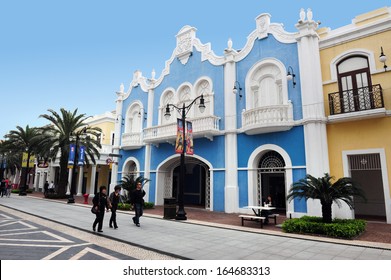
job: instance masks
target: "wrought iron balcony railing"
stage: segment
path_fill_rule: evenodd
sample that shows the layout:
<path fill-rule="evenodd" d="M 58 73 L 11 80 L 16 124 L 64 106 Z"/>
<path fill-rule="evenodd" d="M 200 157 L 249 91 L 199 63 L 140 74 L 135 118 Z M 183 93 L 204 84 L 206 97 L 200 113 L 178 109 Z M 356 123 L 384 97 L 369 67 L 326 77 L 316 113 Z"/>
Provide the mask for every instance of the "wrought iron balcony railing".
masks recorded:
<path fill-rule="evenodd" d="M 348 90 L 340 92 L 330 93 L 328 97 L 329 101 L 330 115 L 333 115 L 361 111 L 375 109 L 384 108 L 384 102 L 383 97 L 382 88 L 380 84 Z"/>

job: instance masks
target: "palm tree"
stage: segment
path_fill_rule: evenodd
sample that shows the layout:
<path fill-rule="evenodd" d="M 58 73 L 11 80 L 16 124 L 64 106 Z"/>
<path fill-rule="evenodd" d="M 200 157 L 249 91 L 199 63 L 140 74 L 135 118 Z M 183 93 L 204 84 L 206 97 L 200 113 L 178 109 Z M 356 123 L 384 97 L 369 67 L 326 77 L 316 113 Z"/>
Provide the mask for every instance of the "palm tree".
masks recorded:
<path fill-rule="evenodd" d="M 119 183 L 120 186 L 129 193 L 131 193 L 135 188 L 136 190 L 136 186 L 139 181 L 142 185 L 143 186 L 148 182 L 152 180 L 145 178 L 142 176 L 140 176 L 135 179 L 133 174 L 129 174 L 125 176 L 124 176 L 120 182 Z M 126 197 L 127 202 L 130 198 L 128 194 Z"/>
<path fill-rule="evenodd" d="M 100 156 L 99 149 L 102 147 L 98 139 L 101 129 L 96 127 L 90 127 L 86 125 L 85 120 L 90 117 L 87 117 L 83 114 L 78 114 L 77 109 L 72 112 L 61 108 L 59 113 L 49 109 L 50 114 L 44 114 L 39 117 L 47 119 L 52 124 L 43 128 L 43 133 L 46 139 L 45 144 L 49 151 L 48 157 L 55 160 L 58 154 L 60 154 L 60 172 L 58 186 L 58 193 L 61 195 L 65 195 L 68 183 L 68 158 L 70 145 L 74 140 L 71 138 L 77 138 L 79 146 L 86 146 L 86 154 L 85 158 L 86 164 L 92 163 L 96 164 L 95 157 L 99 158 Z M 81 137 L 85 135 L 88 137 Z"/>
<path fill-rule="evenodd" d="M 295 198 L 304 199 L 307 201 L 309 199 L 319 199 L 322 207 L 322 214 L 323 222 L 328 223 L 332 223 L 332 204 L 335 202 L 341 208 L 341 201 L 345 202 L 351 209 L 354 209 L 354 196 L 363 198 L 366 201 L 365 195 L 357 183 L 353 182 L 351 178 L 347 177 L 340 178 L 336 182 L 332 182 L 333 177 L 326 173 L 322 178 L 316 178 L 308 174 L 307 174 L 305 178 L 298 181 L 292 184 L 289 195 L 287 196 L 288 202 Z"/>
<path fill-rule="evenodd" d="M 29 167 L 30 157 L 36 154 L 36 151 L 38 148 L 42 139 L 42 136 L 37 128 L 33 127 L 30 128 L 28 124 L 25 129 L 19 126 L 16 127 L 16 130 L 11 130 L 6 136 L 5 134 L 6 141 L 5 145 L 11 154 L 20 154 L 27 153 L 27 166 L 22 175 L 21 186 L 22 186 L 20 194 L 25 194 L 24 190 L 28 188 L 27 183 L 27 179 L 29 171 Z"/>

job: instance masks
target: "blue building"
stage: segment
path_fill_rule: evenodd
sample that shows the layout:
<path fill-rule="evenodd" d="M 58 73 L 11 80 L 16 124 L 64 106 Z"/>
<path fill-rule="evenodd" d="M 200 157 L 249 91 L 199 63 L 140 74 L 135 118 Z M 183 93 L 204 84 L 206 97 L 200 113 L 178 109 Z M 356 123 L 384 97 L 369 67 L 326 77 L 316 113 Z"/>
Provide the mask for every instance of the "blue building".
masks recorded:
<path fill-rule="evenodd" d="M 128 90 L 122 85 L 117 95 L 116 110 L 117 114 L 116 135 L 114 150 L 122 155 L 117 165 L 113 166 L 113 177 L 119 180 L 127 174 L 142 175 L 152 180 L 145 187 L 147 194 L 146 200 L 161 206 L 166 197 L 176 197 L 178 188 L 180 157 L 174 150 L 179 114 L 174 110 L 168 119 L 164 116 L 167 104 L 187 105 L 200 95 L 204 96 L 206 108 L 204 112 L 200 112 L 197 105 L 192 106 L 186 118 L 193 123 L 194 155 L 186 157 L 185 205 L 196 205 L 212 211 L 243 212 L 242 206 L 259 204 L 270 194 L 278 208 L 298 216 L 305 214 L 320 214 L 320 207 L 316 203 L 301 201 L 286 202 L 286 196 L 292 183 L 310 173 L 316 176 L 328 171 L 328 157 L 319 55 L 317 25 L 312 19 L 312 12 L 301 10 L 296 33 L 287 33 L 280 24 L 270 23 L 270 14 L 262 14 L 256 18 L 256 29 L 249 35 L 246 45 L 240 50 L 235 50 L 230 39 L 222 56 L 215 56 L 210 44 L 203 44 L 196 36 L 196 28 L 184 26 L 177 35 L 177 44 L 159 79 L 153 71 L 150 78 L 144 77 L 141 72 L 136 71 Z"/>

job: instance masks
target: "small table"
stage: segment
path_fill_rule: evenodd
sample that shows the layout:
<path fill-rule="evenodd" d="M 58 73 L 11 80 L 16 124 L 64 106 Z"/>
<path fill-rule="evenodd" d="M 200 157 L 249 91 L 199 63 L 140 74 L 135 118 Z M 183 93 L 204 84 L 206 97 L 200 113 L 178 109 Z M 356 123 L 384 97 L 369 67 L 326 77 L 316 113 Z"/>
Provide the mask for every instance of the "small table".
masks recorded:
<path fill-rule="evenodd" d="M 246 206 L 242 208 L 248 209 L 252 209 L 252 210 L 256 216 L 261 216 L 261 212 L 264 211 L 268 211 L 277 209 L 275 208 L 277 207 L 267 206 Z M 268 215 L 265 215 L 265 223 L 268 223 Z"/>

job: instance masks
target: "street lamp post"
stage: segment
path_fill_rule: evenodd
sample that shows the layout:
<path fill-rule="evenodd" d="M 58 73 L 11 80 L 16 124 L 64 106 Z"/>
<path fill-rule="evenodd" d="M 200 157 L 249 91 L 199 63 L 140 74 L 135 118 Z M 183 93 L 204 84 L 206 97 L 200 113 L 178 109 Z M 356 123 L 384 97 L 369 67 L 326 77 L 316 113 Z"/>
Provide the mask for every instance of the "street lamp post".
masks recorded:
<path fill-rule="evenodd" d="M 180 155 L 180 183 L 178 197 L 178 211 L 175 218 L 177 220 L 187 220 L 186 213 L 184 207 L 184 196 L 185 174 L 185 162 L 186 140 L 186 136 L 185 132 L 186 128 L 186 124 L 185 122 L 186 116 L 190 109 L 196 102 L 199 98 L 200 100 L 199 109 L 202 114 L 205 110 L 205 107 L 203 95 L 201 95 L 195 99 L 188 105 L 186 107 L 184 102 L 182 107 L 178 107 L 173 104 L 167 104 L 166 109 L 165 115 L 166 119 L 169 119 L 171 115 L 171 111 L 170 107 L 177 110 L 181 115 L 181 119 L 183 126 L 183 149 Z"/>
<path fill-rule="evenodd" d="M 78 166 L 78 160 L 79 155 L 78 151 L 79 141 L 81 136 L 85 136 L 86 129 L 85 127 L 82 131 L 82 134 L 76 133 L 75 142 L 75 155 L 74 162 L 72 170 L 72 179 L 70 191 L 70 195 L 68 198 L 68 202 L 66 203 L 75 203 L 74 195 L 76 192 L 76 170 Z"/>

